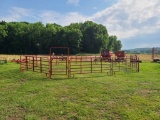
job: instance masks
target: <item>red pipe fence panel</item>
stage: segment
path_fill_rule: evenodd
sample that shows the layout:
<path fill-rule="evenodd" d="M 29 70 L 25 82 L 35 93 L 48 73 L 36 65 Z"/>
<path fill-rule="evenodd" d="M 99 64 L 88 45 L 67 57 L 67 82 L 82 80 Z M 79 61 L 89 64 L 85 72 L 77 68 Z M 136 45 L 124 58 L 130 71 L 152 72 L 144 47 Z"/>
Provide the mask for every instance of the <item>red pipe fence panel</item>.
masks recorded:
<path fill-rule="evenodd" d="M 101 73 L 105 73 L 108 75 L 114 75 L 116 71 L 117 72 L 121 71 L 130 72 L 139 72 L 139 59 L 136 55 L 134 56 L 126 57 L 122 60 L 117 60 L 117 58 L 112 58 L 108 61 L 109 60 L 104 60 L 102 57 L 98 56 L 54 56 L 46 56 L 28 55 L 23 55 L 25 56 L 20 56 L 20 70 L 22 71 L 26 70 L 27 71 L 31 71 L 41 73 L 47 74 L 45 75 L 50 78 L 54 78 L 56 76 L 65 76 L 69 78 L 73 77 L 76 74 L 82 74 Z"/>

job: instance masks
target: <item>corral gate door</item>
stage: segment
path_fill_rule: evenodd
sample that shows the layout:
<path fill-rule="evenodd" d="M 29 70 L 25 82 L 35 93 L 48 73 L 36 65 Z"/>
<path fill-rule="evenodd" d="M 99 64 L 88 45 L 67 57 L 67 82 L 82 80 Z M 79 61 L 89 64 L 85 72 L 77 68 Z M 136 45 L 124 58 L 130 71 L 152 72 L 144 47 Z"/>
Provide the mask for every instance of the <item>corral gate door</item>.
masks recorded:
<path fill-rule="evenodd" d="M 50 47 L 50 75 L 49 77 L 51 78 L 56 75 L 62 75 L 60 76 L 64 75 L 66 77 L 68 74 L 68 66 L 69 52 L 69 48 L 67 47 Z M 63 54 L 61 54 L 54 53 L 54 51 L 61 50 L 62 48 L 65 52 L 65 54 L 61 53 Z"/>

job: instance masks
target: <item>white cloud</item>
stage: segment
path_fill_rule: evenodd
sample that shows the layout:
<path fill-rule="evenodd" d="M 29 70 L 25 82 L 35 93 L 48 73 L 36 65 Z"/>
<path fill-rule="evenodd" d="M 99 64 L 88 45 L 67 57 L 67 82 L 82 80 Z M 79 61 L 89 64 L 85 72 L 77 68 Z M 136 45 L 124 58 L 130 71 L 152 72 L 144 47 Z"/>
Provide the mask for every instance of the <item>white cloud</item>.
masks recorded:
<path fill-rule="evenodd" d="M 79 22 L 77 23 L 82 22 L 83 22 L 87 20 L 87 17 L 84 16 L 76 12 L 71 12 L 61 18 L 60 19 L 60 23 L 59 21 L 60 24 L 65 26 L 71 24 L 69 23 L 74 23 Z"/>
<path fill-rule="evenodd" d="M 105 10 L 98 12 L 91 17 L 90 19 L 94 21 L 102 24 L 106 26 L 109 32 L 109 34 L 114 34 L 118 36 L 118 38 L 123 39 L 135 36 L 139 34 L 152 33 L 157 31 L 160 30 L 160 24 L 159 26 L 160 20 L 160 1 L 158 0 L 119 0 L 116 4 L 109 8 L 106 8 Z"/>
<path fill-rule="evenodd" d="M 76 12 L 71 12 L 65 15 L 63 15 L 53 11 L 44 11 L 43 14 L 42 12 L 40 16 L 39 14 L 39 16 L 43 23 L 55 23 L 59 24 L 63 26 L 69 25 L 70 23 L 83 22 L 87 20 L 86 17 Z"/>
<path fill-rule="evenodd" d="M 49 10 L 43 11 L 33 10 L 15 7 L 13 7 L 9 14 L 9 15 L 0 18 L 0 20 L 11 21 L 28 21 L 27 17 L 28 18 L 32 19 L 32 22 L 41 21 L 44 23 L 56 23 L 64 26 L 74 22 L 83 22 L 87 20 L 89 20 L 105 25 L 110 35 L 116 35 L 120 40 L 130 38 L 138 35 L 154 33 L 158 31 L 160 31 L 160 0 L 119 0 L 118 2 L 110 7 L 96 13 L 91 16 L 86 16 L 81 14 L 77 12 L 70 12 L 66 14 L 61 14 L 55 11 L 47 11 Z M 68 3 L 71 4 L 77 5 L 79 2 L 79 0 L 68 0 Z"/>
<path fill-rule="evenodd" d="M 14 7 L 13 6 L 11 10 L 10 10 L 8 15 L 6 16 L 4 16 L 0 17 L 0 20 L 5 20 L 7 22 L 14 21 L 18 21 L 22 18 L 29 16 L 30 16 L 31 10 L 22 8 Z"/>
<path fill-rule="evenodd" d="M 0 15 L 0 20 L 5 20 L 6 22 L 17 21 L 27 21 L 30 22 L 27 20 L 32 20 L 32 22 L 42 21 L 44 24 L 47 23 L 55 23 L 65 26 L 70 24 L 71 23 L 79 22 L 83 22 L 87 20 L 86 18 L 88 17 L 84 16 L 77 12 L 72 12 L 65 14 L 61 14 L 55 11 L 47 10 L 40 11 L 38 10 L 31 9 L 27 9 L 15 7 L 14 7 L 8 12 L 10 13 L 6 15 L 8 16 L 6 16 L 1 17 Z M 26 17 L 26 20 L 25 19 Z"/>
<path fill-rule="evenodd" d="M 44 24 L 45 23 L 56 23 L 60 20 L 58 19 L 61 18 L 61 14 L 58 13 L 54 11 L 43 11 L 42 13 L 38 15 Z"/>
<path fill-rule="evenodd" d="M 67 0 L 67 3 L 70 4 L 77 6 L 78 5 L 80 0 Z"/>

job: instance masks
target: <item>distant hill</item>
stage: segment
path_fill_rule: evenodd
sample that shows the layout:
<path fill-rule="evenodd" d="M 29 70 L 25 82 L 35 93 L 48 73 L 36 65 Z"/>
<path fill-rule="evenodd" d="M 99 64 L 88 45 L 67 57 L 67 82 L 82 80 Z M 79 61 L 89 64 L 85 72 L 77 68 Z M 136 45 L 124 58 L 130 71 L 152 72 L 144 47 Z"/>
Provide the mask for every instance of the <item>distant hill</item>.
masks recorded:
<path fill-rule="evenodd" d="M 152 48 L 136 48 L 134 49 L 123 50 L 126 51 L 126 53 L 137 54 L 151 54 L 152 52 Z M 155 52 L 156 54 L 160 54 L 160 47 L 155 47 Z"/>

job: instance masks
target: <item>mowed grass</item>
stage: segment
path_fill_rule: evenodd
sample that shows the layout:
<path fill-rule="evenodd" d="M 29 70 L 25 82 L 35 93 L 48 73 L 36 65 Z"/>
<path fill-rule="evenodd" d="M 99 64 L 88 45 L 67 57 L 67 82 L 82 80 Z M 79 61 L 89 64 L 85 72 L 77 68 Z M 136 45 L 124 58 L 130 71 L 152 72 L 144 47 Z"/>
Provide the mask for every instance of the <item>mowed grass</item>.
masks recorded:
<path fill-rule="evenodd" d="M 19 64 L 7 62 L 9 63 L 0 65 L 0 120 L 22 120 L 20 119 L 28 120 L 70 120 L 112 120 L 160 120 L 160 64 L 158 63 L 144 62 L 140 63 L 140 73 L 118 72 L 113 76 L 108 76 L 104 73 L 94 74 L 89 74 L 75 75 L 75 77 L 70 79 L 59 76 L 57 76 L 53 79 L 46 78 L 45 74 L 36 73 L 26 71 L 21 73 L 19 69 Z"/>

